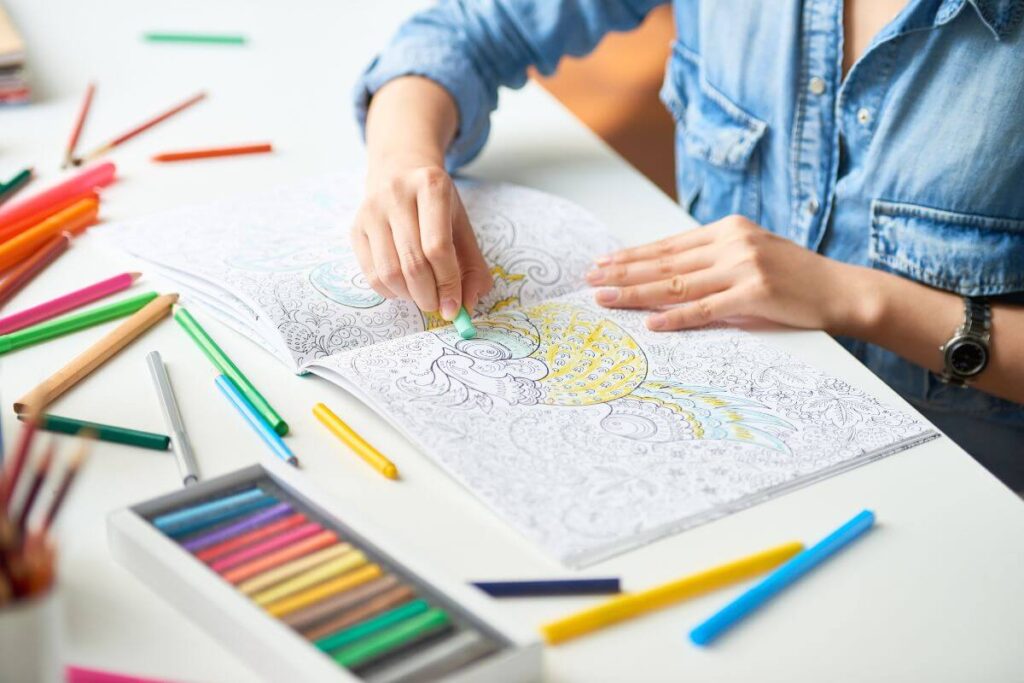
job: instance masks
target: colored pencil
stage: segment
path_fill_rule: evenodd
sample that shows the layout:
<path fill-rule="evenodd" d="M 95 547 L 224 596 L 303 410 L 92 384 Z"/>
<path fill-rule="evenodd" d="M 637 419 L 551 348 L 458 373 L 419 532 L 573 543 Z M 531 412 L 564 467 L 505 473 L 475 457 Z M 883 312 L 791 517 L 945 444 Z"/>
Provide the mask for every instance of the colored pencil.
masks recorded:
<path fill-rule="evenodd" d="M 266 611 L 273 616 L 280 617 L 308 606 L 334 595 L 339 594 L 366 583 L 381 576 L 383 572 L 379 565 L 370 564 L 284 598 L 278 601 L 265 606 Z"/>
<path fill-rule="evenodd" d="M 333 653 L 335 661 L 348 668 L 356 668 L 370 663 L 393 651 L 407 646 L 450 627 L 451 621 L 445 612 L 436 607 L 423 613 L 405 620 L 394 626 Z"/>
<path fill-rule="evenodd" d="M 212 501 L 195 505 L 156 517 L 151 521 L 156 527 L 169 534 L 180 533 L 184 529 L 205 525 L 208 519 L 212 518 L 219 519 L 225 514 L 229 514 L 250 503 L 270 498 L 262 489 L 254 487 L 235 494 Z"/>
<path fill-rule="evenodd" d="M 151 159 L 156 162 L 172 162 L 220 157 L 269 153 L 273 151 L 272 145 L 268 143 L 246 145 L 167 152 L 154 155 Z"/>
<path fill-rule="evenodd" d="M 270 587 L 252 596 L 253 601 L 258 605 L 265 606 L 309 588 L 344 575 L 367 564 L 367 558 L 361 551 L 349 549 L 345 553 L 278 584 Z"/>
<path fill-rule="evenodd" d="M 239 591 L 248 595 L 255 595 L 287 580 L 295 578 L 319 566 L 347 555 L 355 556 L 351 546 L 347 543 L 339 543 L 285 563 L 238 584 L 237 587 Z M 365 555 L 360 563 L 365 563 Z"/>
<path fill-rule="evenodd" d="M 408 602 L 415 598 L 415 592 L 410 586 L 402 584 L 394 587 L 375 596 L 321 624 L 303 633 L 307 639 L 317 641 L 330 636 L 389 609 Z M 337 597 L 347 596 L 354 590 Z M 365 584 L 361 589 L 372 584 Z M 380 581 L 388 577 L 381 577 Z"/>
<path fill-rule="evenodd" d="M 427 681 L 442 680 L 462 667 L 481 658 L 495 650 L 495 645 L 478 632 L 467 630 L 455 634 L 445 639 L 404 656 L 393 664 L 388 664 L 386 668 L 375 672 L 373 676 L 374 683 L 399 683 L 411 681 Z"/>
<path fill-rule="evenodd" d="M 190 539 L 182 544 L 187 550 L 194 553 L 205 548 L 211 547 L 250 531 L 257 529 L 277 520 L 294 514 L 293 509 L 288 503 L 281 502 L 242 519 L 232 524 Z"/>
<path fill-rule="evenodd" d="M 227 554 L 307 523 L 308 519 L 300 513 L 294 513 L 247 532 L 241 533 L 234 537 L 202 549 L 195 553 L 197 558 L 205 562 L 210 562 Z"/>
<path fill-rule="evenodd" d="M 5 224 L 0 230 L 0 243 L 5 242 L 9 239 L 40 223 L 51 216 L 83 199 L 91 199 L 99 203 L 99 195 L 94 190 L 64 196 L 54 203 L 39 209 L 23 217 Z"/>
<path fill-rule="evenodd" d="M 87 87 L 66 148 L 64 159 L 62 164 L 62 168 L 66 168 L 72 165 L 74 161 L 77 144 L 90 110 L 95 90 L 95 84 L 90 82 Z"/>
<path fill-rule="evenodd" d="M 364 439 L 323 403 L 317 403 L 313 409 L 315 417 L 353 451 L 369 465 L 386 477 L 393 480 L 398 478 L 399 474 L 396 466 Z"/>
<path fill-rule="evenodd" d="M 541 627 L 541 633 L 548 644 L 557 644 L 599 629 L 738 582 L 746 580 L 780 565 L 801 551 L 803 547 L 799 542 L 791 542 L 748 556 L 636 593 L 628 593 L 564 618 L 545 624 Z"/>
<path fill-rule="evenodd" d="M 472 582 L 475 587 L 493 597 L 519 597 L 604 594 L 621 592 L 619 578 L 580 578 L 575 579 L 496 581 Z"/>
<path fill-rule="evenodd" d="M 30 419 L 23 427 L 16 447 L 11 457 L 5 461 L 0 492 L 0 517 L 6 516 L 1 512 L 7 510 L 18 484 L 22 470 L 28 457 L 37 428 L 37 423 L 36 419 Z"/>
<path fill-rule="evenodd" d="M 0 206 L 0 230 L 4 230 L 12 225 L 66 201 L 71 196 L 79 199 L 101 187 L 108 185 L 115 179 L 116 167 L 112 162 L 105 162 L 82 170 L 56 185 L 30 197 Z M 4 233 L 6 239 L 11 236 Z"/>
<path fill-rule="evenodd" d="M 39 417 L 39 429 L 57 433 L 76 435 L 85 430 L 92 432 L 95 439 L 102 441 L 140 447 L 148 449 L 164 451 L 169 449 L 171 438 L 165 435 L 99 423 L 51 414 L 44 414 Z M 19 420 L 25 418 L 19 415 Z"/>
<path fill-rule="evenodd" d="M 315 646 L 322 651 L 329 652 L 339 649 L 398 624 L 411 617 L 425 613 L 430 609 L 430 605 L 422 599 L 411 600 L 411 601 L 321 639 L 315 642 Z"/>
<path fill-rule="evenodd" d="M 236 409 L 245 419 L 261 439 L 277 457 L 291 465 L 298 467 L 298 459 L 281 438 L 256 410 L 230 378 L 225 375 L 218 375 L 215 382 L 223 394 Z"/>
<path fill-rule="evenodd" d="M 36 461 L 33 476 L 28 489 L 21 504 L 21 510 L 16 523 L 20 533 L 24 534 L 31 511 L 50 469 L 56 448 L 55 442 L 51 439 L 42 456 Z"/>
<path fill-rule="evenodd" d="M 88 375 L 169 314 L 171 308 L 178 298 L 178 294 L 167 294 L 158 297 L 138 311 L 116 328 L 99 340 L 61 369 L 16 402 L 14 408 L 16 412 L 41 411 L 53 401 Z"/>
<path fill-rule="evenodd" d="M 120 674 L 108 671 L 68 665 L 65 669 L 65 683 L 171 683 L 163 679 L 146 678 L 135 675 Z"/>
<path fill-rule="evenodd" d="M 121 274 L 95 283 L 17 313 L 0 318 L 0 335 L 9 333 L 48 319 L 128 288 L 141 276 L 139 272 Z"/>
<path fill-rule="evenodd" d="M 43 533 L 48 532 L 52 526 L 69 491 L 74 482 L 81 467 L 90 452 L 92 438 L 90 433 L 86 432 L 81 435 L 83 437 L 80 445 L 67 467 L 44 516 L 42 527 Z"/>
<path fill-rule="evenodd" d="M 690 632 L 690 640 L 698 646 L 709 645 L 720 636 L 806 574 L 871 529 L 875 520 L 875 514 L 869 510 L 864 510 L 845 523 L 817 544 L 798 554 Z"/>
<path fill-rule="evenodd" d="M 188 486 L 199 481 L 198 465 L 166 368 L 158 351 L 152 351 L 147 356 L 147 364 L 157 392 L 165 422 L 173 440 L 173 449 L 183 485 Z"/>
<path fill-rule="evenodd" d="M 70 233 L 64 233 L 54 237 L 43 245 L 34 253 L 9 272 L 0 284 L 0 307 L 8 301 L 29 282 L 62 254 L 70 244 L 71 238 Z"/>
<path fill-rule="evenodd" d="M 179 306 L 175 312 L 174 318 L 188 334 L 206 356 L 220 372 L 227 376 L 242 393 L 247 400 L 273 429 L 279 436 L 284 436 L 288 430 L 287 424 L 224 352 L 220 348 L 205 330 L 185 308 Z"/>
<path fill-rule="evenodd" d="M 338 536 L 332 531 L 326 530 L 314 522 L 308 522 L 253 545 L 219 558 L 210 563 L 211 568 L 222 574 L 224 579 L 232 583 L 239 583 L 280 565 L 302 556 L 325 548 L 338 542 Z"/>
<path fill-rule="evenodd" d="M 149 32 L 144 34 L 144 40 L 149 42 L 170 43 L 211 44 L 224 45 L 244 45 L 247 39 L 241 35 L 229 35 L 181 33 Z"/>
<path fill-rule="evenodd" d="M 142 123 L 83 156 L 83 161 L 91 161 L 103 155 L 145 131 L 199 102 L 206 97 L 206 92 L 201 92 Z"/>
<path fill-rule="evenodd" d="M 137 296 L 44 322 L 0 336 L 0 355 L 8 352 L 75 332 L 136 313 L 158 298 L 157 292 L 149 292 Z"/>
<path fill-rule="evenodd" d="M 45 219 L 36 225 L 0 244 L 0 271 L 16 265 L 41 247 L 51 238 L 64 232 L 70 232 L 73 236 L 79 234 L 96 221 L 99 207 L 98 202 L 90 198 L 85 198 Z"/>
<path fill-rule="evenodd" d="M 409 595 L 413 596 L 413 591 L 407 586 L 400 584 L 398 577 L 392 574 L 388 574 L 344 593 L 322 601 L 305 609 L 293 612 L 283 619 L 284 623 L 297 630 L 302 630 L 305 636 L 309 638 L 309 630 L 338 615 L 348 614 L 352 607 L 385 594 L 396 588 L 405 588 L 409 590 Z"/>
<path fill-rule="evenodd" d="M 0 184 L 0 204 L 3 204 L 11 198 L 31 180 L 33 176 L 33 168 L 26 168 L 14 176 L 11 180 L 6 183 Z"/>

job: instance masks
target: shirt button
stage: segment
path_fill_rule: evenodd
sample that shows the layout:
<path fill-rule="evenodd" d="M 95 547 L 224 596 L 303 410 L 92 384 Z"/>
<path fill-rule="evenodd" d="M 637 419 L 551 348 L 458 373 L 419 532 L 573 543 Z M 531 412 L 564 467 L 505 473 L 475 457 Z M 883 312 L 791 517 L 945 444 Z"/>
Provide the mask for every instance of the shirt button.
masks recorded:
<path fill-rule="evenodd" d="M 810 78 L 809 85 L 809 90 L 814 95 L 822 95 L 826 90 L 826 83 L 824 79 L 818 76 Z"/>
<path fill-rule="evenodd" d="M 817 213 L 820 208 L 820 203 L 816 198 L 812 198 L 807 201 L 806 205 L 806 209 L 809 214 L 813 215 Z"/>
<path fill-rule="evenodd" d="M 860 108 L 857 113 L 857 119 L 860 124 L 865 126 L 871 123 L 872 117 L 870 110 L 866 108 Z"/>

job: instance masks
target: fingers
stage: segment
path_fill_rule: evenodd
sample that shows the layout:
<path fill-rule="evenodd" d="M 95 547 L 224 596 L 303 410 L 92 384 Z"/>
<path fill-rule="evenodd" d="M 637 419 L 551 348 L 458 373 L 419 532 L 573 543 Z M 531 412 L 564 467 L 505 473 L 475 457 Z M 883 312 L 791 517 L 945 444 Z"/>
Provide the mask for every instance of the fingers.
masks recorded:
<path fill-rule="evenodd" d="M 375 269 L 368 239 L 362 227 L 362 221 L 358 220 L 351 232 L 351 242 L 360 267 L 370 286 L 376 293 L 385 298 L 395 298 L 394 294 L 383 282 L 378 276 Z"/>
<path fill-rule="evenodd" d="M 394 242 L 406 288 L 411 298 L 422 311 L 436 311 L 438 307 L 437 288 L 431 266 L 422 250 L 419 220 L 416 202 L 403 202 L 390 206 L 388 215 Z"/>
<path fill-rule="evenodd" d="M 454 320 L 463 299 L 461 275 L 453 237 L 452 210 L 452 201 L 454 190 L 447 182 L 427 182 L 418 194 L 419 234 L 424 255 L 432 272 L 432 281 L 435 287 L 433 299 L 438 305 L 434 308 L 425 308 L 421 305 L 421 310 L 438 310 L 445 320 Z"/>
<path fill-rule="evenodd" d="M 403 272 L 390 230 L 387 225 L 377 225 L 366 230 L 366 235 L 372 257 L 372 276 L 369 271 L 364 271 L 370 279 L 376 278 L 396 297 L 410 299 L 411 297 L 405 283 Z"/>
<path fill-rule="evenodd" d="M 664 280 L 637 285 L 622 287 L 608 287 L 598 290 L 594 297 L 597 303 L 610 308 L 646 308 L 690 301 L 700 298 L 727 288 L 733 282 L 733 275 L 724 269 L 706 269 L 687 274 L 678 274 Z"/>
<path fill-rule="evenodd" d="M 456 192 L 453 223 L 453 240 L 462 274 L 462 303 L 471 314 L 481 297 L 487 294 L 493 286 L 493 280 L 488 265 L 483 257 L 465 210 Z"/>
<path fill-rule="evenodd" d="M 636 247 L 627 248 L 596 259 L 596 265 L 603 266 L 668 257 L 693 248 L 711 243 L 714 239 L 714 225 L 710 225 L 696 228 L 652 243 Z"/>
<path fill-rule="evenodd" d="M 613 263 L 603 267 L 594 268 L 585 275 L 590 285 L 613 285 L 618 286 L 633 285 L 668 279 L 677 274 L 683 274 L 707 268 L 715 262 L 716 252 L 711 245 L 691 249 L 674 255 L 657 257 L 653 259 L 621 263 Z"/>
<path fill-rule="evenodd" d="M 721 319 L 744 314 L 747 298 L 740 289 L 734 288 L 704 297 L 648 316 L 647 325 L 649 329 L 657 331 L 672 331 L 699 327 Z"/>

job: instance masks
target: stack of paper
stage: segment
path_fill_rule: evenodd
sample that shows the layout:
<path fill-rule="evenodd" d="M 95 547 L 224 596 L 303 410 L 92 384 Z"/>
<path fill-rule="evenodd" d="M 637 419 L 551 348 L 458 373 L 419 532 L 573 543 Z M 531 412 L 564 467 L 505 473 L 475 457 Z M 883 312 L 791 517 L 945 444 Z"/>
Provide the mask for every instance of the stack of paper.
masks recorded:
<path fill-rule="evenodd" d="M 22 39 L 4 9 L 0 5 L 0 104 L 14 104 L 27 102 L 30 96 L 30 90 L 25 75 L 25 47 Z"/>

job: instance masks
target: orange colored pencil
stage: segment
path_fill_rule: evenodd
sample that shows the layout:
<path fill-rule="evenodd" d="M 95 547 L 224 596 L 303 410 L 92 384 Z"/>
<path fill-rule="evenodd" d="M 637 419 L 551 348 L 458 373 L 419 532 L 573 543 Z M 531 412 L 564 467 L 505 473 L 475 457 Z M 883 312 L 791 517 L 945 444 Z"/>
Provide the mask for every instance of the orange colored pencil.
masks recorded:
<path fill-rule="evenodd" d="M 193 105 L 197 103 L 206 97 L 206 92 L 201 92 L 164 112 L 144 122 L 85 155 L 78 163 L 87 162 L 105 154 L 121 144 Z"/>
<path fill-rule="evenodd" d="M 70 243 L 71 237 L 70 233 L 65 232 L 52 238 L 30 256 L 9 272 L 0 284 L 0 307 L 4 304 L 26 284 L 55 260 L 66 250 Z"/>
<path fill-rule="evenodd" d="M 58 212 L 83 199 L 92 199 L 99 202 L 99 195 L 92 190 L 69 196 L 52 205 L 44 207 L 17 220 L 6 225 L 0 226 L 0 243 L 5 242 L 13 237 L 38 224 Z"/>
<path fill-rule="evenodd" d="M 170 162 L 208 158 L 273 152 L 272 144 L 268 143 L 246 145 L 170 152 L 153 155 L 152 160 L 158 162 Z"/>
<path fill-rule="evenodd" d="M 95 90 L 95 84 L 90 82 L 88 85 L 65 152 L 65 156 L 62 164 L 62 168 L 66 168 L 72 165 L 74 161 L 74 153 L 86 119 L 90 110 L 93 97 Z"/>
<path fill-rule="evenodd" d="M 81 200 L 46 219 L 42 222 L 0 245 L 0 270 L 10 268 L 29 256 L 51 238 L 66 231 L 74 235 L 79 234 L 96 221 L 98 210 L 98 202 L 90 198 Z"/>

